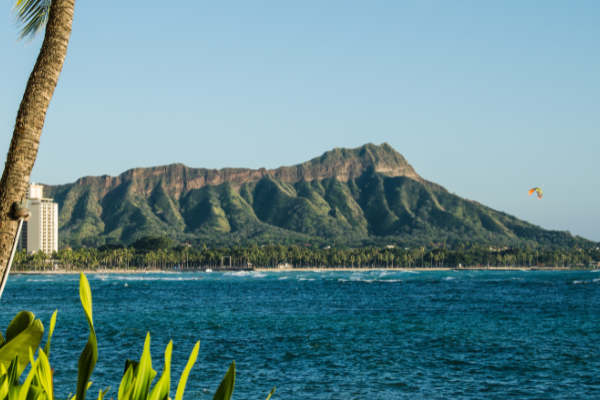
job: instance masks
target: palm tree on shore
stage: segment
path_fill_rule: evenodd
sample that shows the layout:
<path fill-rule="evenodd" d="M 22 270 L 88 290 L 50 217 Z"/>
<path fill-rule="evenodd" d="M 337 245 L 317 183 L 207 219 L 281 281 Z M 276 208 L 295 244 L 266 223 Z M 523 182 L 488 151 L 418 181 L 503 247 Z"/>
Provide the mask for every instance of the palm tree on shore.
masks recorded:
<path fill-rule="evenodd" d="M 0 276 L 6 270 L 13 245 L 18 225 L 14 215 L 14 205 L 25 197 L 31 172 L 36 159 L 42 131 L 47 111 L 59 78 L 66 56 L 68 43 L 70 38 L 75 4 L 75 0 L 15 0 L 13 10 L 17 23 L 21 25 L 20 39 L 31 40 L 45 28 L 44 40 L 34 67 L 30 75 L 17 115 L 12 138 L 0 185 Z"/>

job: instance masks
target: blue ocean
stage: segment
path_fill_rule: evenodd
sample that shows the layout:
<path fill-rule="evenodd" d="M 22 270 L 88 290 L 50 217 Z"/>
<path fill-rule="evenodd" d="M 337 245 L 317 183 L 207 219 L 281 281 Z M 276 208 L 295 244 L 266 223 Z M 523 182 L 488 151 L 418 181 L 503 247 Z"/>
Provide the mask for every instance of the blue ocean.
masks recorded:
<path fill-rule="evenodd" d="M 173 339 L 172 393 L 196 341 L 201 341 L 199 356 L 188 381 L 185 399 L 211 399 L 232 360 L 238 368 L 234 399 L 265 399 L 272 386 L 278 387 L 274 399 L 600 399 L 600 274 L 596 271 L 391 271 L 337 272 L 310 272 L 159 273 L 120 275 L 88 275 L 93 295 L 94 322 L 99 342 L 99 357 L 89 395 L 96 397 L 99 389 L 111 386 L 106 398 L 117 398 L 118 386 L 124 370 L 125 359 L 139 359 L 147 331 L 150 335 L 154 370 L 162 371 L 165 346 Z M 50 359 L 55 371 L 55 389 L 58 399 L 75 392 L 78 358 L 88 338 L 88 328 L 79 299 L 79 276 L 12 275 L 1 300 L 0 325 L 3 332 L 14 315 L 21 310 L 33 311 L 47 329 L 52 312 L 59 310 Z"/>

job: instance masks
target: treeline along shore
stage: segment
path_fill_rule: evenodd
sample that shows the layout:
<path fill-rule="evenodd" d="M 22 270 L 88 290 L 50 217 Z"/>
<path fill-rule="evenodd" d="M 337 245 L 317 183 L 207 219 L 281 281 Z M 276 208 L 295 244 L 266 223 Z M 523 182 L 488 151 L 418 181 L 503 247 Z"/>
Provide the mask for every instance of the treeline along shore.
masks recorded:
<path fill-rule="evenodd" d="M 13 264 L 13 271 L 31 272 L 84 270 L 93 271 L 127 270 L 134 271 L 189 269 L 306 269 L 334 268 L 339 269 L 362 268 L 571 268 L 597 268 L 600 252 L 599 247 L 546 250 L 528 247 L 496 248 L 475 243 L 466 243 L 451 249 L 441 244 L 409 249 L 393 246 L 353 248 L 333 247 L 321 248 L 277 245 L 209 248 L 205 246 L 197 248 L 186 245 L 174 245 L 169 237 L 155 237 L 149 236 L 138 240 L 128 247 L 120 245 L 107 245 L 97 248 L 62 249 L 50 255 L 40 252 L 36 253 L 16 252 Z"/>

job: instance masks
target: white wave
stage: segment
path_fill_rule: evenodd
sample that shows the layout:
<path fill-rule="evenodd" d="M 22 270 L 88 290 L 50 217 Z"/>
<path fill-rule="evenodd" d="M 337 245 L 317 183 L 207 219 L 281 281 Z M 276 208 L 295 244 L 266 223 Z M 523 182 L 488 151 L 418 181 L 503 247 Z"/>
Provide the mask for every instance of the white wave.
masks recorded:
<path fill-rule="evenodd" d="M 193 281 L 201 279 L 197 277 L 164 277 L 142 276 L 112 276 L 104 279 L 105 280 L 130 281 Z"/>
<path fill-rule="evenodd" d="M 282 277 L 279 277 L 278 280 L 286 280 L 289 278 L 286 276 Z"/>
<path fill-rule="evenodd" d="M 266 274 L 259 272 L 254 272 L 256 273 L 252 273 L 252 277 L 255 278 L 262 278 L 267 276 Z"/>
<path fill-rule="evenodd" d="M 250 272 L 246 271 L 238 271 L 234 272 L 228 272 L 223 275 L 227 276 L 246 276 L 250 275 Z"/>
<path fill-rule="evenodd" d="M 351 280 L 359 280 L 364 278 L 365 277 L 364 273 L 360 272 L 355 272 L 348 278 Z"/>
<path fill-rule="evenodd" d="M 405 270 L 401 270 L 400 273 L 406 273 L 419 274 L 419 272 L 415 271 Z"/>
<path fill-rule="evenodd" d="M 375 279 L 352 279 L 348 280 L 344 279 L 338 279 L 338 281 L 343 282 L 350 282 L 348 281 L 357 282 L 361 282 L 370 283 L 377 282 L 390 283 L 403 282 L 403 280 L 395 279 L 379 279 L 373 278 Z"/>
<path fill-rule="evenodd" d="M 600 282 L 600 278 L 596 278 L 598 279 L 594 279 L 593 282 Z"/>
<path fill-rule="evenodd" d="M 442 279 L 445 280 L 454 280 L 458 278 L 453 277 L 446 277 Z"/>
<path fill-rule="evenodd" d="M 299 281 L 315 281 L 315 279 L 313 278 L 300 278 Z"/>
<path fill-rule="evenodd" d="M 581 281 L 573 281 L 572 284 L 582 284 L 585 282 Z"/>

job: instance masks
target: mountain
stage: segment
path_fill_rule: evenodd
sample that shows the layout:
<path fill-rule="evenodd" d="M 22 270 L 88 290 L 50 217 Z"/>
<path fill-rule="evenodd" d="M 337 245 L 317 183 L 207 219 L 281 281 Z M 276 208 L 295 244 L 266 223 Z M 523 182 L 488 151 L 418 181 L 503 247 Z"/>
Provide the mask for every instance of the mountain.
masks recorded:
<path fill-rule="evenodd" d="M 449 193 L 446 189 L 419 176 L 408 162 L 388 144 L 378 145 L 368 144 L 355 149 L 337 148 L 307 162 L 295 166 L 256 170 L 239 168 L 212 169 L 192 168 L 179 164 L 148 168 L 134 168 L 118 176 L 84 177 L 71 184 L 44 187 L 45 195 L 53 198 L 59 205 L 59 240 L 63 246 L 98 246 L 108 242 L 129 243 L 146 235 L 167 235 L 180 242 L 215 244 L 276 243 L 303 243 L 359 245 L 397 243 L 413 246 L 433 242 L 473 242 L 512 245 L 535 242 L 548 246 L 571 246 L 585 240 L 565 232 L 549 231 L 483 205 Z"/>

